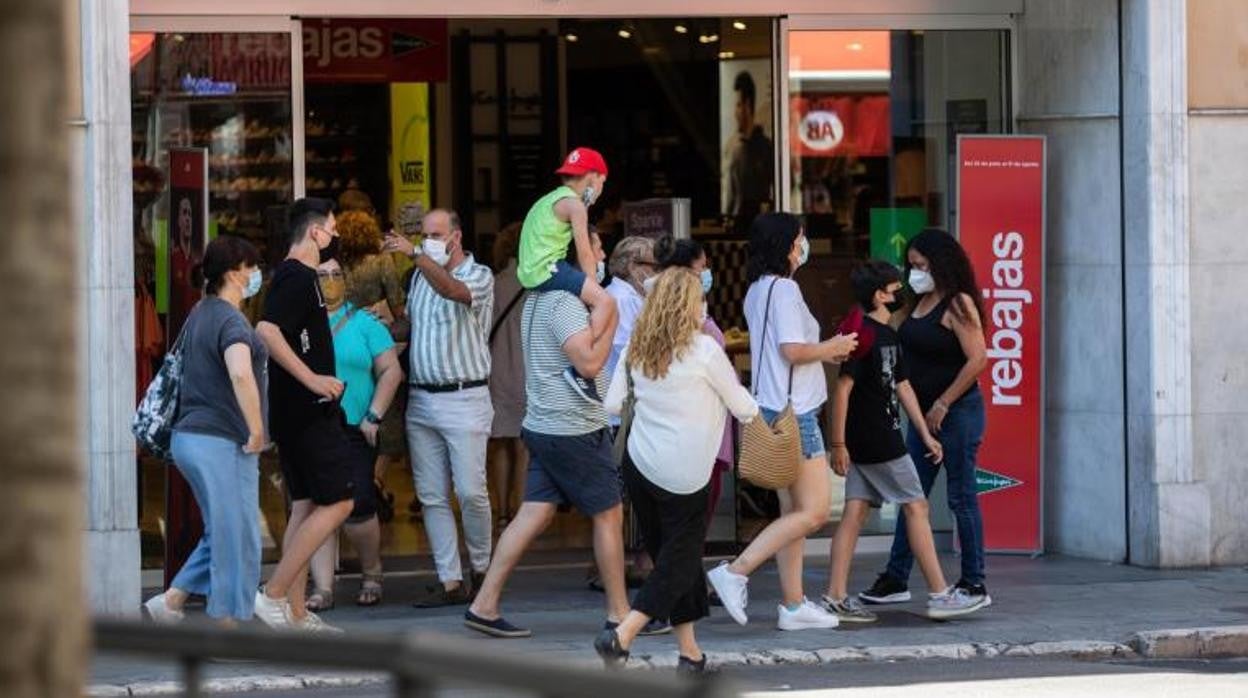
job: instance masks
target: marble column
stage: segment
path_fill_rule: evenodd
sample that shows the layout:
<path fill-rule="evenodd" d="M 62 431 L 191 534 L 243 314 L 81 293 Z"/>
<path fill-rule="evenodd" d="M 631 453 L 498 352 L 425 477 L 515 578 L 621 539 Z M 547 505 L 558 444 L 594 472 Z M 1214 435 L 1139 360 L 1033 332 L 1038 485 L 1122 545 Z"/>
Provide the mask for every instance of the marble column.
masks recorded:
<path fill-rule="evenodd" d="M 1160 567 L 1207 565 L 1210 560 L 1210 495 L 1198 471 L 1193 449 L 1192 349 L 1187 90 L 1187 3 L 1173 0 L 1123 0 L 1123 119 L 1126 247 L 1127 379 L 1131 563 Z"/>
<path fill-rule="evenodd" d="M 80 19 L 82 115 L 69 126 L 75 148 L 82 203 L 79 216 L 83 254 L 80 272 L 82 313 L 84 397 L 87 450 L 86 505 L 87 514 L 85 584 L 94 613 L 129 616 L 138 613 L 140 589 L 140 545 L 137 515 L 136 447 L 128 428 L 134 407 L 135 364 L 130 92 L 128 56 L 129 10 L 127 0 L 79 0 L 78 11 Z"/>

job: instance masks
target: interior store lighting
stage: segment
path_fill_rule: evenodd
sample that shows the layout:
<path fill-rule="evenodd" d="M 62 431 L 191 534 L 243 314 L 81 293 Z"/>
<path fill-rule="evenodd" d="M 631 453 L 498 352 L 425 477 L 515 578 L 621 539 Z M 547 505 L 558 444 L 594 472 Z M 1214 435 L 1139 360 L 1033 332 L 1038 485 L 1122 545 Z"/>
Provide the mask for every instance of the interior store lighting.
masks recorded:
<path fill-rule="evenodd" d="M 721 59 L 731 59 L 735 57 L 735 52 L 731 51 L 722 51 L 717 55 Z"/>
<path fill-rule="evenodd" d="M 688 34 L 688 29 L 685 25 L 677 23 L 674 27 L 675 32 L 681 34 Z"/>
<path fill-rule="evenodd" d="M 862 43 L 856 42 L 852 42 L 847 44 L 846 48 L 851 51 L 858 52 L 862 51 L 864 47 Z"/>
<path fill-rule="evenodd" d="M 747 26 L 744 21 L 737 20 L 732 23 L 733 28 L 739 31 L 743 31 L 746 30 Z"/>
<path fill-rule="evenodd" d="M 718 34 L 712 34 L 707 37 L 707 43 L 713 43 L 718 42 L 720 38 Z"/>
<path fill-rule="evenodd" d="M 622 28 L 618 30 L 618 36 L 624 39 L 630 39 L 632 36 L 632 32 L 627 28 Z"/>
<path fill-rule="evenodd" d="M 569 32 L 565 37 L 566 41 L 573 43 L 579 41 L 579 37 L 575 34 Z"/>

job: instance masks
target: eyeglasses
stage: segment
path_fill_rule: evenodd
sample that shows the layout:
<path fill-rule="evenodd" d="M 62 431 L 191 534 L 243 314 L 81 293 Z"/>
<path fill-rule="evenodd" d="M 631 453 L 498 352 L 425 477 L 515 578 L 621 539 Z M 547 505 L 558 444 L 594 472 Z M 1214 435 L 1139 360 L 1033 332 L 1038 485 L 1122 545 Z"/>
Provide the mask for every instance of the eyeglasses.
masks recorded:
<path fill-rule="evenodd" d="M 318 271 L 317 275 L 319 279 L 344 280 L 345 276 L 344 272 L 340 270 L 334 270 L 330 271 Z"/>

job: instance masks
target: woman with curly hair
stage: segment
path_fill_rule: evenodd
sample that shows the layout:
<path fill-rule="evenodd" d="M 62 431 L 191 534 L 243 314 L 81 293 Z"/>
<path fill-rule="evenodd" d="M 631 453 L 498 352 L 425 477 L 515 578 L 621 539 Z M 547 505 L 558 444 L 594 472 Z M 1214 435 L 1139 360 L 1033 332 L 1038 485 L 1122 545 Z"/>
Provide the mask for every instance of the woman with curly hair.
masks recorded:
<path fill-rule="evenodd" d="M 400 277 L 391 255 L 381 251 L 383 239 L 377 219 L 370 212 L 359 210 L 346 210 L 336 217 L 340 246 L 337 258 L 347 277 L 347 301 L 358 308 L 370 308 L 385 299 L 390 316 L 386 318 L 382 312 L 383 320 L 395 320 L 403 315 L 405 304 L 405 294 L 400 281 Z"/>
<path fill-rule="evenodd" d="M 978 502 L 975 472 L 978 451 L 985 428 L 985 407 L 977 382 L 987 363 L 979 290 L 969 258 L 959 242 L 947 232 L 928 228 L 909 242 L 905 267 L 907 282 L 917 298 L 897 332 L 910 367 L 910 380 L 929 430 L 940 441 L 944 452 L 943 468 L 947 475 L 947 500 L 955 520 L 961 551 L 961 577 L 951 590 L 985 606 L 992 604 L 985 586 L 983 522 Z M 899 511 L 889 563 L 872 587 L 858 595 L 865 602 L 879 604 L 909 602 L 908 580 L 915 560 L 907 537 L 905 515 Z M 924 494 L 929 495 L 941 467 L 921 457 L 925 451 L 918 432 L 912 424 L 907 437 L 907 447 L 917 466 Z"/>
<path fill-rule="evenodd" d="M 648 551 L 656 565 L 634 599 L 633 609 L 617 627 L 604 630 L 595 641 L 596 650 L 608 665 L 627 659 L 630 645 L 652 619 L 670 619 L 679 647 L 678 673 L 703 673 L 707 662 L 695 639 L 693 622 L 707 616 L 709 607 L 701 554 L 706 531 L 710 478 L 729 410 L 738 420 L 749 421 L 759 414 L 758 405 L 742 385 L 722 348 L 704 332 L 703 296 L 701 280 L 684 269 L 669 269 L 658 276 L 613 378 L 604 403 L 609 413 L 620 414 L 629 391 L 634 397 L 634 415 L 623 466 L 624 480 Z"/>

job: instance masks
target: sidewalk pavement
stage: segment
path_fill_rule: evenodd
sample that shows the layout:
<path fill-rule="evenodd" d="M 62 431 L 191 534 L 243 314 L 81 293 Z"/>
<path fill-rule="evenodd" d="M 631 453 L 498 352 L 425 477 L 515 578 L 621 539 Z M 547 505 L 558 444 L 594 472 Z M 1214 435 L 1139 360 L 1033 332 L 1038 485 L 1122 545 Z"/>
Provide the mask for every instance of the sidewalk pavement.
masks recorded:
<path fill-rule="evenodd" d="M 1241 568 L 1159 571 L 1052 556 L 1037 559 L 990 556 L 987 584 L 994 604 L 976 615 L 940 624 L 924 618 L 926 590 L 917 569 L 910 579 L 914 602 L 878 608 L 880 622 L 867 625 L 844 624 L 834 631 L 781 632 L 775 626 L 779 590 L 776 569 L 769 563 L 751 578 L 748 627 L 737 626 L 719 607 L 697 627 L 698 639 L 714 664 L 831 663 L 841 661 L 889 661 L 903 659 L 964 659 L 999 656 L 1064 656 L 1071 657 L 1248 655 L 1248 570 Z M 479 635 L 462 626 L 463 606 L 419 611 L 409 606 L 416 590 L 432 580 L 427 576 L 388 577 L 382 606 L 360 609 L 352 603 L 359 578 L 347 577 L 338 584 L 338 607 L 322 617 L 352 633 L 437 632 L 479 642 L 483 651 L 540 655 L 545 659 L 580 664 L 597 662 L 590 643 L 604 620 L 602 596 L 585 587 L 585 566 L 564 564 L 521 570 L 513 577 L 503 598 L 507 619 L 534 632 L 529 640 L 498 640 Z M 235 663 L 210 665 L 205 672 L 209 690 L 283 688 L 377 682 L 379 678 L 317 670 Z M 92 695 L 139 695 L 171 692 L 178 667 L 136 658 L 102 655 L 94 660 L 90 680 Z M 672 637 L 639 638 L 630 664 L 659 668 L 674 666 L 676 655 Z M 850 590 L 866 589 L 884 563 L 882 555 L 858 555 Z M 827 581 L 827 557 L 806 559 L 806 594 L 817 600 Z M 949 581 L 957 579 L 957 559 L 943 560 Z"/>

